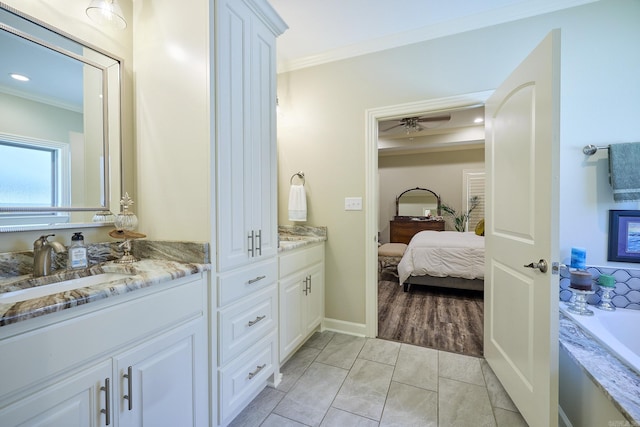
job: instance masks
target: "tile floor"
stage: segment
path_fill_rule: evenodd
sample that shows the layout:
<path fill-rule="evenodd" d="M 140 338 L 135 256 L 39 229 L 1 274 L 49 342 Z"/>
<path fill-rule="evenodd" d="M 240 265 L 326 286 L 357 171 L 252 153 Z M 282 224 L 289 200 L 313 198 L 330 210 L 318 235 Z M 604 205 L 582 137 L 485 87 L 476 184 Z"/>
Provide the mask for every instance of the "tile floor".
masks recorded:
<path fill-rule="evenodd" d="M 527 425 L 485 360 L 427 348 L 377 339 L 369 339 L 325 331 L 313 335 L 282 368 L 283 380 L 277 389 L 267 387 L 232 421 L 231 426 L 261 426 L 265 427 L 316 426 L 356 427 L 393 426 L 421 427 L 426 426 L 495 426 L 515 427 Z"/>

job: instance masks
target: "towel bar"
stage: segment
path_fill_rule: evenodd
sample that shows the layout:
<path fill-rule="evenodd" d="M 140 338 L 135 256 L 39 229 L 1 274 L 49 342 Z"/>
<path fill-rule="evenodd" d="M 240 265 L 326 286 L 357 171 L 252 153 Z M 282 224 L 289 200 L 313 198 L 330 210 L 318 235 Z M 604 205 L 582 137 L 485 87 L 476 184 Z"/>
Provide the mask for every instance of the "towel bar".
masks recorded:
<path fill-rule="evenodd" d="M 602 149 L 607 149 L 608 151 L 609 146 L 596 146 L 591 144 L 583 147 L 583 150 L 582 150 L 584 154 L 590 156 L 596 153 L 598 149 L 599 150 Z"/>
<path fill-rule="evenodd" d="M 298 172 L 293 174 L 290 179 L 290 184 L 292 184 L 295 177 L 297 177 L 301 179 L 302 181 L 302 185 L 306 184 L 305 183 L 305 177 L 304 172 L 300 171 Z"/>

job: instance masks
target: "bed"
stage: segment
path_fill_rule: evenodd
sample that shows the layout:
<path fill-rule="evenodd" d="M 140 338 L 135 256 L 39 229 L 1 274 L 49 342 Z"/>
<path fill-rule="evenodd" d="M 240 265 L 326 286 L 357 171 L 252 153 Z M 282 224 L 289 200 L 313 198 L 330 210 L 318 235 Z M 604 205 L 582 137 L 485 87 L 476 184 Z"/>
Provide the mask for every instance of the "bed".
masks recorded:
<path fill-rule="evenodd" d="M 424 285 L 483 291 L 484 287 L 484 237 L 472 232 L 442 231 L 421 231 L 412 238 L 398 266 L 399 283 L 404 286 L 405 293 L 409 290 L 411 285 Z"/>

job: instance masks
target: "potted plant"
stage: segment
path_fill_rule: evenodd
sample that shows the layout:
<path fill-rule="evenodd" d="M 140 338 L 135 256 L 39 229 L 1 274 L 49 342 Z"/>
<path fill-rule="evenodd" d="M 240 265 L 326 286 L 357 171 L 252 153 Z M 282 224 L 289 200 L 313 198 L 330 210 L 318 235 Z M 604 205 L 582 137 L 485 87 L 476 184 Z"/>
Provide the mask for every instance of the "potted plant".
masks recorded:
<path fill-rule="evenodd" d="M 455 229 L 459 232 L 463 232 L 466 231 L 467 224 L 470 215 L 473 210 L 478 206 L 480 201 L 478 196 L 472 196 L 469 200 L 469 208 L 466 212 L 458 214 L 455 209 L 445 203 L 441 203 L 441 209 L 444 213 L 445 216 L 449 216 L 452 218 Z"/>

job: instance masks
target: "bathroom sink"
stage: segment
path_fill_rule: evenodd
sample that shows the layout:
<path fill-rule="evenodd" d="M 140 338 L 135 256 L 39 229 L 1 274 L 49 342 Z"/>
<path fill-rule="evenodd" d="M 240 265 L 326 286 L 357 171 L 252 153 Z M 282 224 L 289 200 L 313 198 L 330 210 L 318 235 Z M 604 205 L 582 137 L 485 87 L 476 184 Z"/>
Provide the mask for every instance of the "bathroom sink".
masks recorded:
<path fill-rule="evenodd" d="M 49 284 L 32 287 L 4 293 L 0 293 L 0 304 L 11 304 L 32 299 L 72 290 L 123 279 L 135 276 L 131 274 L 121 273 L 104 273 L 67 280 Z"/>

